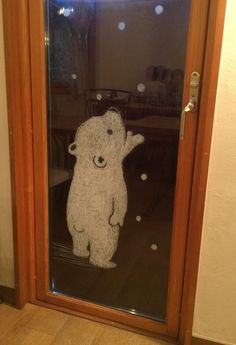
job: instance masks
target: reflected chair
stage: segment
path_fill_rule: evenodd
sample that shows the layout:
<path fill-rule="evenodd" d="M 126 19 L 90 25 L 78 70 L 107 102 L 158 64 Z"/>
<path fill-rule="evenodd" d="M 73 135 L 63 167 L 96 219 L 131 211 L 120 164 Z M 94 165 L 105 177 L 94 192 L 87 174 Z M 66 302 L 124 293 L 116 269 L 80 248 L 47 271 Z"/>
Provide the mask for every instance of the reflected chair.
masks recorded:
<path fill-rule="evenodd" d="M 129 91 L 113 89 L 90 89 L 86 91 L 86 98 L 87 116 L 89 117 L 94 116 L 98 116 L 102 115 L 106 112 L 109 107 L 116 107 L 121 113 L 124 120 L 126 117 L 129 106 L 131 94 Z"/>
<path fill-rule="evenodd" d="M 67 133 L 63 130 L 61 133 L 57 131 L 53 131 L 51 138 L 51 142 L 50 153 L 51 157 L 49 171 L 49 187 L 52 191 L 55 198 L 56 199 L 68 189 L 73 173 L 73 162 L 71 162 L 71 157 L 68 152 L 68 148 L 69 144 L 72 140 L 72 133 Z"/>

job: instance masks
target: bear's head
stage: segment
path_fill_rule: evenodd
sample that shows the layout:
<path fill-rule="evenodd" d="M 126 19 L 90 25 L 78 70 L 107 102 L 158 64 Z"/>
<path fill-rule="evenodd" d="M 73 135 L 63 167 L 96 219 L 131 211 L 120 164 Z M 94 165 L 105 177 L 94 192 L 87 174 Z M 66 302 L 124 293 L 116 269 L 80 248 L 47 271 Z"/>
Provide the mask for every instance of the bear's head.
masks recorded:
<path fill-rule="evenodd" d="M 73 143 L 69 145 L 69 152 L 76 157 L 79 161 L 93 164 L 94 168 L 103 169 L 110 166 L 111 167 L 122 161 L 124 155 L 122 155 L 124 148 L 126 136 L 124 125 L 119 111 L 114 108 L 109 108 L 105 114 L 101 116 L 96 116 L 92 117 L 82 124 L 78 129 Z"/>

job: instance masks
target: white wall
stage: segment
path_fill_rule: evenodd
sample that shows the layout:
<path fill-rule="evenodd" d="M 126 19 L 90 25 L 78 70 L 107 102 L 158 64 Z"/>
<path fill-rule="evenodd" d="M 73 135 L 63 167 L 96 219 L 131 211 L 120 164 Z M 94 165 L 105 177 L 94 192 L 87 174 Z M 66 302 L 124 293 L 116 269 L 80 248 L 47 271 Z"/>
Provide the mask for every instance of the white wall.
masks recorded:
<path fill-rule="evenodd" d="M 13 250 L 12 227 L 11 193 L 10 184 L 9 152 L 8 132 L 7 113 L 6 96 L 5 73 L 3 38 L 2 11 L 2 1 L 0 1 L 0 285 L 11 287 L 14 287 L 14 273 Z"/>
<path fill-rule="evenodd" d="M 200 267 L 198 281 L 193 334 L 197 336 L 213 340 L 219 342 L 236 344 L 236 22 L 235 18 L 236 8 L 236 0 L 228 0 L 226 13 L 219 79 L 218 93 L 215 116 L 207 194 L 205 210 Z"/>

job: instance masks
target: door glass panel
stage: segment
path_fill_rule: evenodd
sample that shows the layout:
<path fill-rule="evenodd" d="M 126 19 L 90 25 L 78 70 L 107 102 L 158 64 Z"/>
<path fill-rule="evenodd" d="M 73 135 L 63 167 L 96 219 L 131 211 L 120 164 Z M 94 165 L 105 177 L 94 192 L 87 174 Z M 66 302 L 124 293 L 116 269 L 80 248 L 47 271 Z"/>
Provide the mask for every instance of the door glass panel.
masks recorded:
<path fill-rule="evenodd" d="M 168 282 L 176 177 L 176 171 L 186 46 L 190 0 L 48 0 L 46 4 L 47 25 L 46 29 L 48 110 L 47 114 L 48 126 L 49 209 L 50 267 L 50 289 L 54 292 L 74 297 L 164 322 L 166 317 Z"/>

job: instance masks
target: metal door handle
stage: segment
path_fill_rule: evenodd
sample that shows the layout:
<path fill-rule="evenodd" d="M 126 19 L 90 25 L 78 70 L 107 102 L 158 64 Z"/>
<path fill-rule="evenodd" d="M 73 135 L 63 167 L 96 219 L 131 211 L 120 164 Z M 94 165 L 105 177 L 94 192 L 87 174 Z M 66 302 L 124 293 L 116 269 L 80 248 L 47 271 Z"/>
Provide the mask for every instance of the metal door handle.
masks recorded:
<path fill-rule="evenodd" d="M 197 72 L 193 72 L 191 75 L 189 89 L 189 100 L 187 104 L 184 108 L 181 114 L 180 133 L 180 140 L 183 140 L 184 138 L 185 122 L 186 118 L 186 114 L 189 112 L 194 111 L 197 109 L 198 99 L 199 86 L 200 78 L 200 74 Z"/>
<path fill-rule="evenodd" d="M 187 113 L 196 109 L 196 102 L 194 102 L 194 101 L 190 99 L 188 103 L 184 108 L 181 114 L 180 132 L 180 140 L 182 140 L 184 139 L 184 135 L 185 125 L 186 115 Z"/>

